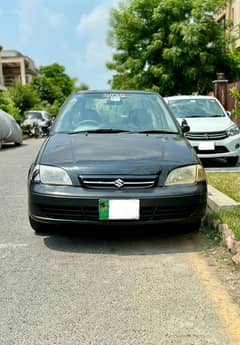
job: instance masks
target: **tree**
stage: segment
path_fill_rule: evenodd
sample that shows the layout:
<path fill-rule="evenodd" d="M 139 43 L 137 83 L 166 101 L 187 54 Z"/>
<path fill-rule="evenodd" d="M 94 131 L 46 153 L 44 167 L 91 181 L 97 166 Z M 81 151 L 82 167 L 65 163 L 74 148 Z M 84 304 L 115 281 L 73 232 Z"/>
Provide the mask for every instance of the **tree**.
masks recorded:
<path fill-rule="evenodd" d="M 21 121 L 20 111 L 19 110 L 15 104 L 11 94 L 10 94 L 9 90 L 5 90 L 5 91 L 0 92 L 0 109 L 10 114 L 20 123 Z"/>
<path fill-rule="evenodd" d="M 56 63 L 48 66 L 44 66 L 40 68 L 40 76 L 33 78 L 31 84 L 34 89 L 38 95 L 40 99 L 40 104 L 36 104 L 35 107 L 39 109 L 40 107 L 48 111 L 52 116 L 56 116 L 59 109 L 61 105 L 65 100 L 68 95 L 75 90 L 75 79 L 68 76 L 65 72 L 65 67 L 62 66 Z"/>
<path fill-rule="evenodd" d="M 33 78 L 32 83 L 33 88 L 35 89 L 39 96 L 42 101 L 46 101 L 52 105 L 56 100 L 62 103 L 65 99 L 74 89 L 75 79 L 69 77 L 65 72 L 65 67 L 62 66 L 56 63 L 48 66 L 44 66 L 40 68 L 40 76 Z"/>
<path fill-rule="evenodd" d="M 147 89 L 159 92 L 163 95 L 186 94 L 194 92 L 205 93 L 212 90 L 212 80 L 216 78 L 216 72 L 223 72 L 229 81 L 240 74 L 240 55 L 235 53 L 234 49 L 230 51 L 227 44 L 223 26 L 216 22 L 214 14 L 225 5 L 226 0 L 133 0 L 120 3 L 117 9 L 112 10 L 110 20 L 109 43 L 116 51 L 112 58 L 112 61 L 107 63 L 107 67 L 116 72 L 111 82 L 112 88 L 122 89 Z"/>
<path fill-rule="evenodd" d="M 23 115 L 26 110 L 36 110 L 43 109 L 49 112 L 50 116 L 56 116 L 60 107 L 70 93 L 74 91 L 88 89 L 87 85 L 83 83 L 78 87 L 75 87 L 75 83 L 76 79 L 69 77 L 65 72 L 65 67 L 64 67 L 56 63 L 52 65 L 46 66 L 40 68 L 40 76 L 34 77 L 30 84 L 24 85 L 18 82 L 12 87 L 0 93 L 0 108 L 14 116 L 20 123 L 23 119 Z"/>
<path fill-rule="evenodd" d="M 9 88 L 9 93 L 15 105 L 19 110 L 20 114 L 23 115 L 25 111 L 30 109 L 40 102 L 40 100 L 37 94 L 31 85 L 27 84 L 28 85 L 23 85 L 19 82 L 17 82 L 14 86 L 14 87 Z"/>
<path fill-rule="evenodd" d="M 74 90 L 74 91 L 78 92 L 76 91 L 82 91 L 90 89 L 89 88 L 89 86 L 87 84 L 83 83 L 79 84 L 81 85 L 75 87 Z"/>

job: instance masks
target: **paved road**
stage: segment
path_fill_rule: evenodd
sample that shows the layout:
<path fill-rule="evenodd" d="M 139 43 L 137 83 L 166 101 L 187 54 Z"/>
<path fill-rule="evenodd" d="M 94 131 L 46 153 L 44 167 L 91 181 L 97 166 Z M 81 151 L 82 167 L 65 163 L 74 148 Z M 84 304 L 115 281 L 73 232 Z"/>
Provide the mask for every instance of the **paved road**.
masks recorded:
<path fill-rule="evenodd" d="M 240 344 L 240 321 L 238 312 L 205 260 L 201 253 L 206 243 L 201 235 L 175 231 L 165 226 L 154 232 L 146 228 L 143 236 L 137 228 L 132 234 L 111 228 L 109 233 L 98 233 L 92 229 L 84 228 L 82 234 L 54 234 L 42 237 L 34 235 L 27 221 L 27 202 L 26 179 L 28 168 L 43 140 L 26 140 L 23 146 L 17 148 L 8 146 L 0 152 L 0 345 L 130 345 L 134 344 L 141 345 L 227 345 Z"/>
<path fill-rule="evenodd" d="M 222 172 L 240 172 L 240 157 L 237 164 L 237 165 L 232 167 L 228 166 L 227 165 L 224 159 L 208 160 L 203 160 L 203 164 L 207 171 Z"/>

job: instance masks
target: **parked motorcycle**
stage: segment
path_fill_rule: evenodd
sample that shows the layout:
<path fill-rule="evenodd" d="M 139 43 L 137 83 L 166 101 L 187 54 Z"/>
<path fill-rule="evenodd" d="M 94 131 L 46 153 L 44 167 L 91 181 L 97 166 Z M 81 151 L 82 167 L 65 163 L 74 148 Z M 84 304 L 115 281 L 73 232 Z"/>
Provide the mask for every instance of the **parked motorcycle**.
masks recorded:
<path fill-rule="evenodd" d="M 46 111 L 26 111 L 24 115 L 25 118 L 23 124 L 22 122 L 22 127 L 26 135 L 37 137 L 36 138 L 40 137 L 47 136 L 49 132 L 49 130 L 52 124 L 52 120 L 48 115 Z"/>
<path fill-rule="evenodd" d="M 50 124 L 47 122 L 43 123 L 39 121 L 31 119 L 26 119 L 21 125 L 24 132 L 29 136 L 37 138 L 47 136 L 49 132 Z"/>

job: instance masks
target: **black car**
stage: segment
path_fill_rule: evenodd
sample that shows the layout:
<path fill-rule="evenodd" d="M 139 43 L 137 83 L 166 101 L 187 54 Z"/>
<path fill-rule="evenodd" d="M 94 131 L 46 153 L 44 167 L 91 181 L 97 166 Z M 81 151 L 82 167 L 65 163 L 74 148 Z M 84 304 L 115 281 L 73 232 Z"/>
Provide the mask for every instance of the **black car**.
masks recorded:
<path fill-rule="evenodd" d="M 205 172 L 194 150 L 184 137 L 183 132 L 189 130 L 188 126 L 180 128 L 178 122 L 171 114 L 162 98 L 157 93 L 138 91 L 85 91 L 72 94 L 67 100 L 60 111 L 48 137 L 44 143 L 30 169 L 28 178 L 29 194 L 29 218 L 32 228 L 37 232 L 49 231 L 49 225 L 78 224 L 149 224 L 175 222 L 191 224 L 198 228 L 205 212 L 207 191 Z"/>

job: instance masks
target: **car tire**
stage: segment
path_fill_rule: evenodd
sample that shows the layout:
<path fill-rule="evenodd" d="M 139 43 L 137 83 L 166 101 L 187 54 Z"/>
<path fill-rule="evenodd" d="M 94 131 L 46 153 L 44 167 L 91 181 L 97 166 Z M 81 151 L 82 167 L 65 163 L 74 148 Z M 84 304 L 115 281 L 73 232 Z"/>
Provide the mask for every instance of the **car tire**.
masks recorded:
<path fill-rule="evenodd" d="M 15 142 L 15 144 L 14 142 L 15 146 L 19 146 L 22 145 L 22 142 Z"/>
<path fill-rule="evenodd" d="M 235 157 L 227 157 L 226 159 L 228 167 L 229 166 L 235 166 L 237 164 L 239 157 L 237 156 Z"/>
<path fill-rule="evenodd" d="M 34 136 L 35 138 L 39 138 L 40 136 L 40 129 L 38 127 L 34 127 Z"/>
<path fill-rule="evenodd" d="M 202 222 L 201 221 L 201 220 L 193 222 L 187 224 L 187 229 L 191 232 L 198 232 L 200 230 Z"/>
<path fill-rule="evenodd" d="M 34 230 L 36 234 L 45 234 L 50 232 L 50 228 L 48 224 L 41 223 L 34 220 L 30 217 L 29 216 L 29 221 L 32 228 Z"/>

